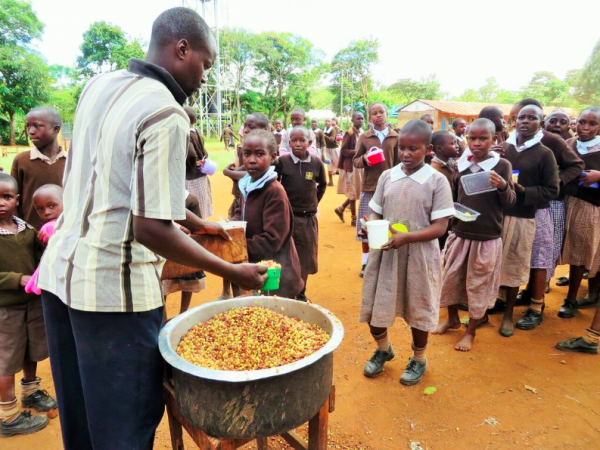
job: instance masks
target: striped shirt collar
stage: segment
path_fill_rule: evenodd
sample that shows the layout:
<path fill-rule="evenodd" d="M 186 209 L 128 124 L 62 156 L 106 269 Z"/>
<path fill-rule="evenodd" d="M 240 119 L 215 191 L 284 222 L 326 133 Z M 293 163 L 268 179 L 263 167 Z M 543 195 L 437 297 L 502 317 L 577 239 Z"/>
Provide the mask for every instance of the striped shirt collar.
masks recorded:
<path fill-rule="evenodd" d="M 171 74 L 165 69 L 159 66 L 149 62 L 135 58 L 131 58 L 129 62 L 129 71 L 138 75 L 156 80 L 164 84 L 171 93 L 177 102 L 182 106 L 187 99 L 187 96 Z"/>
<path fill-rule="evenodd" d="M 17 226 L 17 234 L 18 234 L 27 229 L 32 229 L 32 227 L 24 221 L 21 219 L 15 216 L 12 217 L 13 221 Z M 14 235 L 13 233 L 8 230 L 5 229 L 0 227 L 0 235 Z"/>

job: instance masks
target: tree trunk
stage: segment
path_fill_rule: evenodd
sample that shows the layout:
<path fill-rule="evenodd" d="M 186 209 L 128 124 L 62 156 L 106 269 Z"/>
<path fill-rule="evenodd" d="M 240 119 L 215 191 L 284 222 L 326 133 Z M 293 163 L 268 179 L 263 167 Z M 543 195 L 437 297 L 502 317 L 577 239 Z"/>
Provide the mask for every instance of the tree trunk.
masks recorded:
<path fill-rule="evenodd" d="M 13 146 L 16 145 L 15 130 L 15 112 L 9 112 L 10 124 L 10 134 L 9 145 Z"/>

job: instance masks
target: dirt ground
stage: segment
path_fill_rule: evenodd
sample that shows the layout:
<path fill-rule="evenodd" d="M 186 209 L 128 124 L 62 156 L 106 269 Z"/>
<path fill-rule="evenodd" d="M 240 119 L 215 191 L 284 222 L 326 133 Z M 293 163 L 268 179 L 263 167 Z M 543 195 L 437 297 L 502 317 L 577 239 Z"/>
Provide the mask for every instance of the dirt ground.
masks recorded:
<path fill-rule="evenodd" d="M 455 331 L 443 336 L 431 336 L 428 350 L 429 368 L 422 382 L 415 387 L 402 387 L 398 381 L 410 353 L 410 332 L 400 319 L 391 331 L 391 338 L 397 355 L 378 379 L 367 379 L 362 374 L 363 363 L 372 355 L 374 347 L 366 326 L 358 323 L 361 283 L 359 276 L 360 250 L 349 222 L 342 224 L 332 210 L 344 200 L 329 188 L 320 207 L 320 272 L 309 279 L 307 294 L 312 301 L 329 309 L 339 317 L 345 326 L 345 339 L 335 355 L 336 410 L 330 417 L 330 449 L 502 449 L 525 448 L 550 449 L 600 449 L 600 356 L 563 353 L 554 348 L 556 341 L 580 335 L 590 323 L 594 310 L 583 310 L 572 320 L 559 319 L 556 314 L 567 289 L 552 285 L 543 325 L 532 332 L 517 331 L 509 340 L 498 335 L 500 317 L 493 316 L 489 324 L 480 329 L 472 352 L 459 354 L 453 347 L 460 334 Z M 0 446 L 2 450 L 32 449 L 57 450 L 61 448 L 59 419 L 54 419 L 46 429 L 34 435 L 1 440 Z M 230 201 L 231 182 L 219 174 L 211 177 L 216 215 L 225 217 Z M 194 296 L 192 306 L 210 301 L 220 295 L 221 281 L 209 275 L 207 290 Z M 171 440 L 165 416 L 157 432 L 155 449 L 169 449 Z M 43 378 L 43 387 L 53 392 L 49 362 L 40 363 L 39 375 Z M 168 299 L 168 315 L 173 316 L 179 309 L 179 298 L 175 295 Z M 425 387 L 434 387 L 438 390 L 432 395 L 424 395 Z M 288 448 L 270 439 L 270 448 Z M 193 444 L 186 434 L 186 448 L 193 449 Z M 560 267 L 557 275 L 564 275 L 568 268 Z"/>

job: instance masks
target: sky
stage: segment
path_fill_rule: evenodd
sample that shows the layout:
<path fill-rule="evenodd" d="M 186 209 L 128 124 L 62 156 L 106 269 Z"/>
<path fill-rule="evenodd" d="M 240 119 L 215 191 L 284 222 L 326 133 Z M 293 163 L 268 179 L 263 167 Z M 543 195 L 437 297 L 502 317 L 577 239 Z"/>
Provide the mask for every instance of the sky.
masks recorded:
<path fill-rule="evenodd" d="M 256 32 L 269 31 L 290 32 L 308 39 L 330 59 L 353 40 L 375 38 L 380 42 L 379 63 L 373 67 L 372 76 L 376 82 L 387 85 L 403 78 L 419 79 L 435 73 L 443 90 L 455 97 L 466 90 L 482 86 L 487 78 L 494 76 L 502 88 L 515 90 L 527 84 L 535 71 L 549 71 L 562 78 L 568 70 L 582 68 L 600 37 L 600 0 L 505 0 L 501 2 L 478 0 L 381 0 L 377 1 L 333 0 L 219 0 L 219 26 L 224 27 L 240 27 Z M 196 8 L 196 0 L 59 0 L 30 0 L 45 28 L 42 40 L 35 45 L 50 64 L 74 65 L 84 33 L 93 22 L 103 20 L 121 27 L 128 35 L 149 42 L 152 22 L 164 10 L 186 1 L 188 6 Z M 214 27 L 214 2 L 206 3 L 206 21 Z M 198 0 L 198 12 L 203 12 Z"/>

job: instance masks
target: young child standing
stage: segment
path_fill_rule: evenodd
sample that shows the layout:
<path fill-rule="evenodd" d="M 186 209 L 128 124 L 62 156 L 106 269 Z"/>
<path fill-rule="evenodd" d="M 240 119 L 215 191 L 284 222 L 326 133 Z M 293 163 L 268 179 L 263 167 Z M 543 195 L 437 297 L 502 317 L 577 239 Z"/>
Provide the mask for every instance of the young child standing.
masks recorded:
<path fill-rule="evenodd" d="M 280 145 L 281 147 L 283 137 L 285 133 L 283 130 L 283 121 L 280 119 L 276 119 L 274 123 L 274 129 L 273 134 L 279 149 Z"/>
<path fill-rule="evenodd" d="M 499 145 L 506 141 L 508 134 L 506 130 L 506 122 L 504 118 L 504 112 L 499 107 L 493 106 L 486 106 L 480 111 L 479 118 L 486 118 L 493 122 L 495 126 L 496 130 L 494 144 Z"/>
<path fill-rule="evenodd" d="M 21 382 L 21 405 L 26 408 L 33 408 L 40 412 L 49 412 L 57 407 L 57 401 L 40 388 L 41 380 L 36 375 L 37 363 L 46 359 L 48 354 L 41 298 L 35 295 L 26 293 L 24 289 L 39 263 L 44 248 L 36 238 L 36 231 L 24 221 L 16 217 L 19 200 L 17 180 L 6 174 L 0 172 L 0 255 L 0 308 L 0 435 L 4 437 L 33 433 L 42 429 L 48 424 L 48 418 L 44 415 L 32 415 L 28 412 L 20 412 L 15 394 L 15 382 L 14 375 L 23 370 L 23 378 Z"/>
<path fill-rule="evenodd" d="M 290 114 L 291 129 L 283 131 L 281 144 L 279 150 L 280 155 L 292 153 L 290 141 L 290 134 L 292 129 L 296 127 L 305 125 L 306 114 L 303 108 L 294 108 Z M 309 144 L 309 153 L 313 156 L 319 156 L 319 155 L 315 146 L 316 139 L 315 134 L 312 130 L 309 130 L 309 136 L 311 144 Z"/>
<path fill-rule="evenodd" d="M 545 118 L 544 127 L 547 132 L 553 133 L 563 138 L 565 141 L 573 137 L 570 128 L 570 118 L 565 111 L 560 109 L 557 109 L 553 111 Z"/>
<path fill-rule="evenodd" d="M 26 117 L 26 128 L 29 139 L 33 142 L 34 146 L 31 150 L 19 153 L 15 158 L 12 166 L 11 175 L 17 180 L 20 197 L 20 202 L 17 215 L 38 230 L 43 224 L 34 210 L 32 201 L 33 193 L 40 187 L 46 184 L 54 184 L 62 186 L 66 157 L 66 152 L 58 143 L 57 138 L 62 125 L 61 118 L 55 109 L 48 107 L 39 107 L 31 110 Z"/>
<path fill-rule="evenodd" d="M 317 156 L 322 159 L 323 152 L 325 151 L 325 143 L 323 131 L 318 127 L 318 123 L 316 119 L 311 119 L 311 130 L 315 136 L 315 140 L 313 144 L 317 152 Z"/>
<path fill-rule="evenodd" d="M 199 217 L 206 219 L 214 214 L 211 187 L 209 177 L 201 171 L 208 154 L 205 148 L 204 140 L 196 128 L 197 117 L 193 108 L 186 106 L 184 109 L 189 117 L 191 129 L 190 130 L 190 140 L 188 146 L 188 154 L 186 162 L 186 179 L 185 186 L 189 193 L 196 197 L 200 208 Z M 233 136 L 233 130 L 231 135 Z"/>
<path fill-rule="evenodd" d="M 434 130 L 435 124 L 435 120 L 433 115 L 428 113 L 421 116 L 420 120 L 424 121 L 430 125 L 432 131 Z"/>
<path fill-rule="evenodd" d="M 337 168 L 339 160 L 339 156 L 337 136 L 337 127 L 333 124 L 333 120 L 328 117 L 325 121 L 326 128 L 323 132 L 325 144 L 325 158 L 330 161 L 327 165 L 328 167 L 328 180 L 329 178 L 328 186 L 334 186 L 333 177 L 333 172 Z"/>
<path fill-rule="evenodd" d="M 578 118 L 577 131 L 577 138 L 570 139 L 568 143 L 584 162 L 585 167 L 579 178 L 571 182 L 565 187 L 567 208 L 565 240 L 561 259 L 562 263 L 570 265 L 569 287 L 567 296 L 559 312 L 559 318 L 570 318 L 575 317 L 576 309 L 597 306 L 600 299 L 600 188 L 591 186 L 600 181 L 600 107 L 590 107 L 583 110 Z M 587 298 L 577 298 L 578 290 L 581 284 L 585 270 L 589 271 L 588 278 L 589 289 Z M 584 345 L 579 341 L 573 344 L 573 350 L 577 349 L 577 344 Z M 596 338 L 596 353 L 598 347 Z M 597 326 L 594 330 L 600 331 Z"/>
<path fill-rule="evenodd" d="M 343 223 L 345 223 L 344 214 L 345 209 L 349 207 L 351 214 L 351 225 L 356 227 L 356 201 L 358 197 L 352 177 L 354 172 L 353 159 L 356 152 L 356 144 L 362 132 L 362 128 L 364 123 L 364 118 L 363 114 L 359 112 L 355 112 L 352 117 L 352 128 L 346 132 L 343 138 L 340 153 L 340 158 L 338 164 L 338 168 L 340 172 L 337 194 L 344 194 L 347 198 L 343 204 L 335 209 L 334 211 Z"/>
<path fill-rule="evenodd" d="M 494 305 L 500 282 L 500 271 L 502 259 L 502 236 L 503 210 L 513 206 L 517 198 L 512 187 L 512 168 L 510 162 L 491 151 L 495 130 L 494 124 L 487 119 L 477 119 L 470 125 L 468 137 L 469 147 L 471 155 L 460 159 L 457 166 L 457 173 L 453 181 L 453 194 L 457 202 L 480 213 L 476 222 L 463 222 L 453 218 L 451 232 L 445 246 L 441 296 L 441 307 L 448 307 L 448 318 L 433 334 L 442 334 L 451 329 L 459 329 L 461 325 L 458 312 L 458 305 L 466 299 L 469 309 L 469 322 L 466 332 L 455 346 L 455 350 L 464 351 L 471 350 L 477 327 L 488 320 L 486 311 Z M 461 181 L 461 177 L 482 171 L 490 173 L 490 184 L 497 190 L 470 196 L 465 193 Z"/>
<path fill-rule="evenodd" d="M 274 165 L 277 159 L 277 145 L 271 132 L 264 130 L 255 130 L 245 135 L 243 149 L 243 164 L 248 174 L 238 182 L 242 196 L 240 206 L 235 216 L 235 220 L 243 220 L 247 222 L 246 234 L 249 260 L 253 262 L 264 260 L 273 260 L 282 265 L 280 287 L 276 295 L 294 299 L 302 292 L 304 285 L 301 275 L 300 263 L 293 236 L 294 219 L 292 209 L 284 188 L 278 181 Z"/>
<path fill-rule="evenodd" d="M 442 268 L 437 240 L 446 231 L 449 217 L 454 216 L 454 210 L 451 189 L 445 177 L 424 163 L 425 155 L 431 151 L 431 128 L 422 120 L 414 120 L 407 123 L 402 130 L 399 139 L 399 149 L 401 164 L 383 173 L 379 179 L 376 191 L 370 202 L 372 212 L 371 219 L 388 219 L 391 224 L 402 223 L 409 231 L 404 233 L 397 232 L 391 228 L 392 238 L 379 250 L 371 249 L 364 277 L 360 322 L 368 323 L 378 348 L 364 367 L 364 375 L 371 378 L 383 372 L 384 363 L 394 358 L 394 352 L 389 340 L 387 329 L 393 325 L 396 317 L 402 317 L 411 328 L 413 340 L 412 344 L 413 354 L 400 379 L 403 385 L 415 385 L 421 380 L 427 367 L 426 352 L 429 332 L 436 330 L 439 313 L 439 292 Z"/>
<path fill-rule="evenodd" d="M 369 117 L 372 127 L 360 136 L 356 145 L 356 153 L 353 159 L 354 168 L 363 169 L 358 217 L 371 216 L 370 202 L 374 195 L 379 178 L 384 171 L 396 166 L 400 162 L 398 154 L 398 134 L 386 126 L 387 109 L 383 103 L 375 102 L 369 106 Z M 362 242 L 362 266 L 359 276 L 363 276 L 369 252 L 367 240 L 360 235 L 361 231 L 360 222 L 357 222 L 357 240 Z M 383 149 L 385 161 L 371 166 L 367 159 L 367 152 L 373 148 Z"/>
<path fill-rule="evenodd" d="M 433 151 L 434 155 L 431 162 L 431 167 L 443 174 L 451 185 L 453 182 L 454 170 L 456 166 L 456 159 L 458 158 L 460 149 L 456 136 L 447 131 L 438 131 L 433 133 L 432 138 Z"/>
<path fill-rule="evenodd" d="M 506 210 L 503 227 L 503 256 L 500 285 L 505 288 L 500 290 L 500 299 L 507 301 L 500 333 L 503 337 L 511 337 L 514 333 L 513 312 L 519 287 L 527 283 L 532 265 L 532 252 L 536 229 L 536 214 L 538 210 L 549 210 L 549 201 L 557 197 L 559 192 L 558 167 L 553 153 L 540 142 L 543 136 L 541 129 L 543 114 L 541 109 L 533 104 L 521 109 L 517 117 L 517 134 L 509 141 L 504 143 L 504 155 L 511 164 L 516 177 L 515 188 L 517 199 L 513 207 Z M 516 327 L 523 330 L 531 330 L 540 325 L 543 319 L 545 278 L 545 270 L 540 270 L 530 284 L 532 301 L 524 316 L 517 322 Z M 546 232 L 545 245 L 552 254 L 552 219 L 549 212 L 537 218 L 538 223 L 542 223 Z"/>
<path fill-rule="evenodd" d="M 325 193 L 327 182 L 324 165 L 319 158 L 311 155 L 308 150 L 310 144 L 308 128 L 300 126 L 290 130 L 290 142 L 292 153 L 279 157 L 275 169 L 286 192 L 294 214 L 293 227 L 293 236 L 300 263 L 301 275 L 304 284 L 304 288 L 297 298 L 302 301 L 307 301 L 306 292 L 308 275 L 316 274 L 318 270 L 318 221 L 316 216 L 318 209 L 318 205 Z"/>
<path fill-rule="evenodd" d="M 229 151 L 229 147 L 234 145 L 236 138 L 235 133 L 232 128 L 231 124 L 227 124 L 224 128 L 222 133 L 221 140 L 223 141 L 225 150 Z"/>
<path fill-rule="evenodd" d="M 461 156 L 467 146 L 466 138 L 467 122 L 463 119 L 459 118 L 454 120 L 452 124 L 452 130 L 457 139 L 460 150 L 459 152 Z"/>

